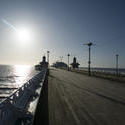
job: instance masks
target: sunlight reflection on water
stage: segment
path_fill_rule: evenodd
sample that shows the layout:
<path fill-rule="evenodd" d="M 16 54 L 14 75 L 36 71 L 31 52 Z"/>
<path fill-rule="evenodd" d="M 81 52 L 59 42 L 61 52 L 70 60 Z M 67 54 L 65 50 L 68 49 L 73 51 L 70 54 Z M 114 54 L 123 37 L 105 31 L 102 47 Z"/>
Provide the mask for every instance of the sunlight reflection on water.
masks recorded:
<path fill-rule="evenodd" d="M 30 77 L 31 76 L 29 76 L 31 71 L 31 67 L 29 66 L 15 65 L 14 68 L 14 74 L 16 77 L 15 76 L 15 81 L 16 87 L 19 87 L 20 86 L 27 81 Z"/>
<path fill-rule="evenodd" d="M 0 65 L 0 101 L 11 94 L 12 93 L 18 88 L 21 86 L 34 76 L 37 72 L 35 71 L 33 67 L 25 65 L 17 65 L 13 66 L 5 65 Z"/>

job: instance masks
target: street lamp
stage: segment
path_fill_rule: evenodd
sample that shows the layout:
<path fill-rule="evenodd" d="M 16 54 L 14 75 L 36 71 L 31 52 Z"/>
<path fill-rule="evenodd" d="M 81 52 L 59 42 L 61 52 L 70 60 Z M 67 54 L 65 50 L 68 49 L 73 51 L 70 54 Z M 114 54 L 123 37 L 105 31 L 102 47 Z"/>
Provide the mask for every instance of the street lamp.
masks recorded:
<path fill-rule="evenodd" d="M 50 51 L 47 51 L 47 60 L 49 66 L 49 55 Z"/>
<path fill-rule="evenodd" d="M 119 55 L 117 53 L 116 55 L 116 76 L 120 75 L 119 74 L 118 61 L 118 59 Z"/>
<path fill-rule="evenodd" d="M 94 45 L 96 45 L 91 42 L 90 42 L 86 44 L 82 44 L 84 45 L 88 45 L 89 49 L 89 54 L 88 67 L 88 75 L 91 76 L 91 66 L 90 68 L 91 60 L 91 46 Z"/>
<path fill-rule="evenodd" d="M 68 72 L 69 70 L 69 58 L 70 54 L 66 55 L 68 56 Z"/>

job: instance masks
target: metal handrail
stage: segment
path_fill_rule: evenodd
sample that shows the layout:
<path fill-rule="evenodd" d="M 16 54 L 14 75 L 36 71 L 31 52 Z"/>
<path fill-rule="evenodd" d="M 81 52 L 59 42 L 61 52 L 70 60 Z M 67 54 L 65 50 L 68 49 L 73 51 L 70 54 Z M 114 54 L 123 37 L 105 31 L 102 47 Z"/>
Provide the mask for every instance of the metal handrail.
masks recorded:
<path fill-rule="evenodd" d="M 29 102 L 30 98 L 34 96 L 36 90 L 39 85 L 39 83 L 44 82 L 44 81 L 46 74 L 47 69 L 43 69 L 42 71 L 35 76 L 30 80 L 23 85 L 17 90 L 4 100 L 0 103 L 0 125 L 13 125 L 13 124 L 18 117 L 22 117 L 23 114 L 23 117 L 28 117 L 33 118 L 32 114 L 27 111 L 26 109 L 27 105 L 31 102 Z"/>

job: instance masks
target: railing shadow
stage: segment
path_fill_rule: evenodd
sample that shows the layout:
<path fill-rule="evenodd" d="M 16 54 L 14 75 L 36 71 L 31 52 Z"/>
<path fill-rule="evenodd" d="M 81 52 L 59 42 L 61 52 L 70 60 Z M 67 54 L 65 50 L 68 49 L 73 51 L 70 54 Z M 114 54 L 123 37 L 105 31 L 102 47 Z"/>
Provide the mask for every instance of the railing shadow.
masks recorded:
<path fill-rule="evenodd" d="M 37 107 L 34 119 L 33 125 L 49 125 L 49 116 L 48 101 L 48 75 L 46 75 L 45 81 L 43 85 L 41 93 Z"/>

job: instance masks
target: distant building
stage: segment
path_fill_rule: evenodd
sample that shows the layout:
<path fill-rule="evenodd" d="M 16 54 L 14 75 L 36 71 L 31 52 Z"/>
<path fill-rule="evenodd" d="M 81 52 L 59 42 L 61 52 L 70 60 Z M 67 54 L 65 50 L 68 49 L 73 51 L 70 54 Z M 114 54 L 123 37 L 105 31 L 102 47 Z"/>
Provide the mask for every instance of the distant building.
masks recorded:
<path fill-rule="evenodd" d="M 80 64 L 78 63 L 76 57 L 73 58 L 73 63 L 70 64 L 73 69 L 76 68 L 78 68 Z"/>
<path fill-rule="evenodd" d="M 46 57 L 44 55 L 41 63 L 40 61 L 40 65 L 43 67 L 47 67 L 48 66 L 48 62 L 46 62 Z"/>
<path fill-rule="evenodd" d="M 55 63 L 51 66 L 58 68 L 67 68 L 68 67 L 66 63 L 62 62 L 57 62 Z"/>
<path fill-rule="evenodd" d="M 41 62 L 37 65 L 35 65 L 35 69 L 38 70 L 40 70 L 44 67 L 48 67 L 48 62 L 46 62 L 46 58 L 47 57 L 43 56 L 42 61 L 43 62 Z"/>

